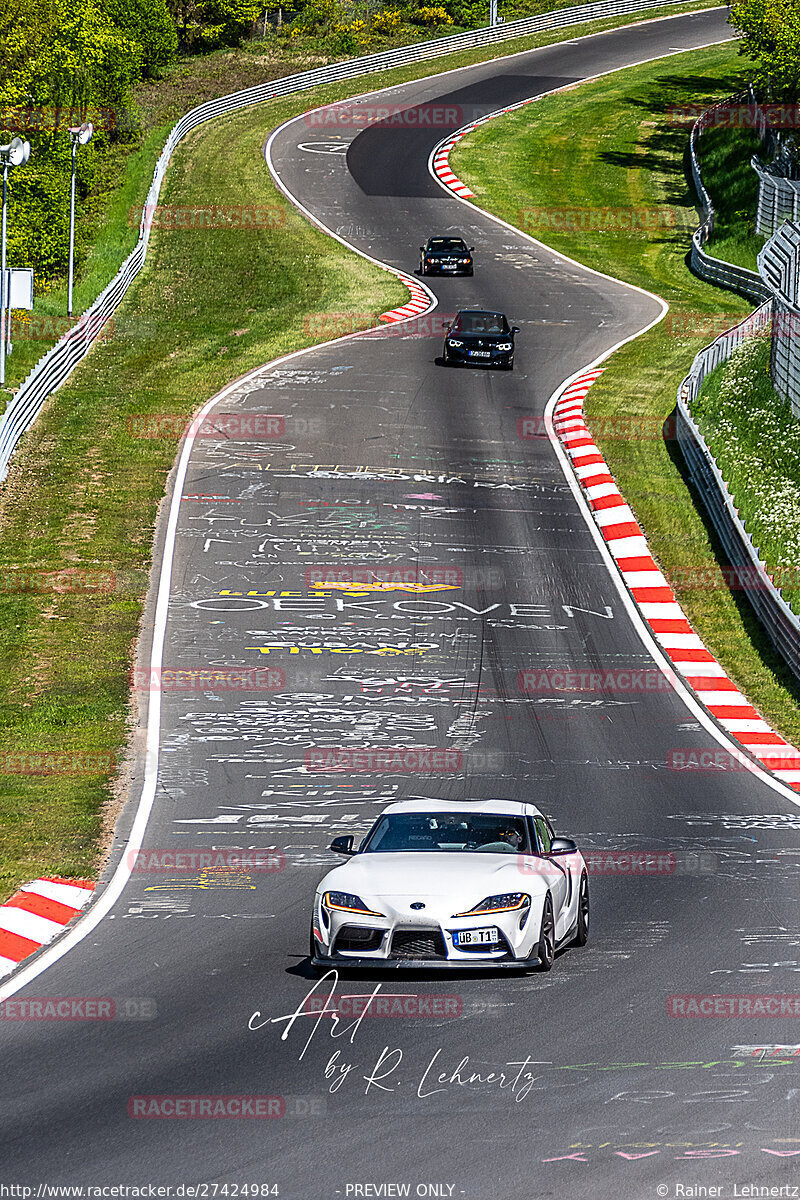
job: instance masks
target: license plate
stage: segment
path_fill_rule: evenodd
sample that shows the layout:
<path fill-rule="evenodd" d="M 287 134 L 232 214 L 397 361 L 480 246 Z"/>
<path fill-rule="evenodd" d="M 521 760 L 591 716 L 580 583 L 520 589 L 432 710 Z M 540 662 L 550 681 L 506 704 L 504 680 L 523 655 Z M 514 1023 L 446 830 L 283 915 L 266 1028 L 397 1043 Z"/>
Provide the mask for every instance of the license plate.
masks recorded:
<path fill-rule="evenodd" d="M 500 941 L 500 935 L 499 931 L 495 926 L 490 928 L 458 931 L 453 934 L 453 941 L 455 946 L 481 945 L 482 944 L 493 945 Z"/>
<path fill-rule="evenodd" d="M 472 351 L 468 351 L 470 356 L 475 357 L 487 358 L 491 357 L 491 352 L 487 351 Z"/>

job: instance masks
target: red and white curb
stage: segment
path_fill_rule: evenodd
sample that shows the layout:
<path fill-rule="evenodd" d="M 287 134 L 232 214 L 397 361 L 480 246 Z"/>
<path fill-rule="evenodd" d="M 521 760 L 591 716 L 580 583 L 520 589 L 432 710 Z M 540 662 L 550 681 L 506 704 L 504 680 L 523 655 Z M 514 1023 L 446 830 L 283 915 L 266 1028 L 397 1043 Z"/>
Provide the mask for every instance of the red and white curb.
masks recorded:
<path fill-rule="evenodd" d="M 517 103 L 495 111 L 463 127 L 435 147 L 430 162 L 430 167 L 433 173 L 446 188 L 462 199 L 475 198 L 475 194 L 453 171 L 449 162 L 449 155 L 457 143 L 464 137 L 486 122 L 535 102 L 543 97 L 534 96 Z"/>
<path fill-rule="evenodd" d="M 0 907 L 0 977 L 7 975 L 17 967 L 19 963 L 52 940 L 71 921 L 81 912 L 91 898 L 96 886 L 94 882 L 65 880 L 57 877 L 43 877 L 26 884 Z"/>
<path fill-rule="evenodd" d="M 432 302 L 429 293 L 414 279 L 401 273 L 399 277 L 408 289 L 411 295 L 411 299 L 407 304 L 379 315 L 379 321 L 386 323 L 394 323 L 422 313 L 431 307 Z"/>
<path fill-rule="evenodd" d="M 432 169 L 437 178 L 450 190 L 462 198 L 473 198 L 476 194 L 454 174 L 449 163 L 449 154 L 459 140 L 476 127 L 477 122 L 460 131 L 448 140 L 438 146 L 432 160 Z"/>
<path fill-rule="evenodd" d="M 584 373 L 569 385 L 555 405 L 553 417 L 555 429 L 585 493 L 597 525 L 644 620 L 680 675 L 727 733 L 751 756 L 793 790 L 800 792 L 800 752 L 772 729 L 728 676 L 692 628 L 665 577 L 658 568 L 635 516 L 621 495 L 605 461 L 582 416 L 585 397 L 603 368 Z"/>

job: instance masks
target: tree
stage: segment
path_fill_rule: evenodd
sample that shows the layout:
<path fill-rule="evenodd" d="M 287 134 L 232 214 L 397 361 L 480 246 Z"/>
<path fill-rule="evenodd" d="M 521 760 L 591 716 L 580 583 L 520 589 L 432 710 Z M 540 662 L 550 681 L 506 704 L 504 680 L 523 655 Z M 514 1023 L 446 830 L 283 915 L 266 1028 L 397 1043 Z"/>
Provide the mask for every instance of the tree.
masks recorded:
<path fill-rule="evenodd" d="M 739 33 L 741 41 L 739 53 L 759 63 L 759 69 L 755 81 L 769 89 L 771 99 L 792 102 L 800 96 L 800 0 L 741 0 L 733 6 L 728 20 Z"/>
<path fill-rule="evenodd" d="M 260 0 L 167 0 L 178 34 L 181 51 L 192 52 L 214 49 L 223 46 L 238 46 L 245 37 L 249 35 L 257 18 L 264 7 Z"/>
<path fill-rule="evenodd" d="M 164 67 L 174 59 L 178 49 L 177 32 L 165 0 L 103 0 L 104 9 L 116 28 L 141 47 L 142 76 L 152 78 L 158 76 Z"/>

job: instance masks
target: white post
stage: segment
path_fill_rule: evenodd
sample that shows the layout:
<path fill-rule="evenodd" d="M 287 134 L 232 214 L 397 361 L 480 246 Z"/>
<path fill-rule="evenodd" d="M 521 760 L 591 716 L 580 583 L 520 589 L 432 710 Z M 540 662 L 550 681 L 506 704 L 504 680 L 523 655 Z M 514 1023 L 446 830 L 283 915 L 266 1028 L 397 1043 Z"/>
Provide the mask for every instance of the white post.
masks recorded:
<path fill-rule="evenodd" d="M 8 163 L 3 163 L 2 203 L 2 223 L 0 235 L 1 246 L 0 251 L 0 385 L 5 384 L 5 375 L 6 345 L 4 333 L 5 329 L 5 319 L 7 300 L 6 259 L 6 242 L 7 220 L 6 208 L 7 192 Z"/>
<path fill-rule="evenodd" d="M 72 318 L 73 305 L 74 244 L 75 218 L 76 161 L 77 138 L 72 139 L 71 182 L 70 218 L 69 239 L 69 266 L 68 289 L 68 317 Z"/>

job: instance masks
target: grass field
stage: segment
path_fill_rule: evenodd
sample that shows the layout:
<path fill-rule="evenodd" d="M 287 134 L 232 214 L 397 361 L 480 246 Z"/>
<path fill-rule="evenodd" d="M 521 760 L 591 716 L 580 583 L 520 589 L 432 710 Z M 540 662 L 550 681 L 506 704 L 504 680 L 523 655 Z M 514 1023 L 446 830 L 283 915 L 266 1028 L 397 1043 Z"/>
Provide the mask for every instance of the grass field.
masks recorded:
<path fill-rule="evenodd" d="M 677 389 L 694 356 L 732 316 L 744 315 L 752 306 L 737 296 L 699 281 L 687 270 L 688 230 L 696 225 L 694 202 L 684 169 L 689 127 L 676 127 L 666 118 L 671 106 L 710 103 L 741 88 L 746 66 L 729 44 L 641 66 L 583 85 L 491 122 L 462 140 L 451 158 L 454 171 L 476 191 L 478 204 L 581 262 L 659 294 L 672 306 L 663 323 L 617 352 L 587 399 L 587 412 L 597 440 L 622 491 L 645 530 L 653 552 L 698 633 L 765 717 L 795 743 L 800 739 L 800 688 L 772 649 L 745 600 L 728 589 L 718 565 L 716 539 L 687 483 L 680 451 L 661 436 L 635 439 L 608 436 L 602 431 L 629 417 L 631 426 L 659 429 L 674 408 Z M 634 236 L 611 226 L 604 230 L 558 230 L 547 226 L 542 213 L 573 207 L 577 209 L 652 210 L 664 214 L 660 228 Z M 706 573 L 707 588 L 686 586 L 698 571 Z"/>

